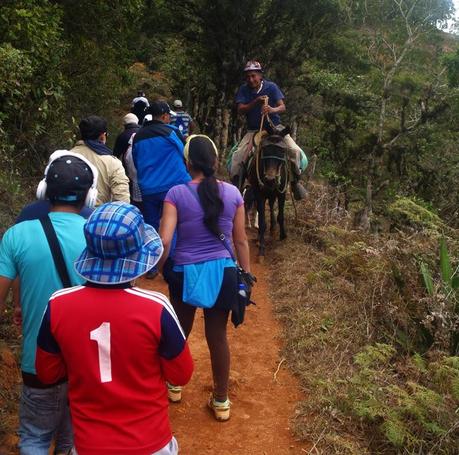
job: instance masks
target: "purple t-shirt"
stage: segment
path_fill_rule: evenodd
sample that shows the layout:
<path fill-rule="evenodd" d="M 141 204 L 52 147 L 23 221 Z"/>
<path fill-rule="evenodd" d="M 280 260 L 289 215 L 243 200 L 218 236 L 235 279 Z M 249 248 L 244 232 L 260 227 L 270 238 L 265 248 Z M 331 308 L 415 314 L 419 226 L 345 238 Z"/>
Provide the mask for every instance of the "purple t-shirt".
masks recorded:
<path fill-rule="evenodd" d="M 164 201 L 175 206 L 177 210 L 177 240 L 173 257 L 174 264 L 179 265 L 191 264 L 209 260 L 231 257 L 221 240 L 208 230 L 203 221 L 204 212 L 199 202 L 187 187 L 183 184 L 175 186 L 168 191 Z M 233 185 L 223 182 L 219 182 L 220 195 L 224 204 L 224 208 L 219 220 L 219 225 L 228 240 L 232 240 L 233 221 L 237 210 L 244 202 L 238 189 Z M 197 194 L 197 183 L 190 183 L 191 190 Z"/>

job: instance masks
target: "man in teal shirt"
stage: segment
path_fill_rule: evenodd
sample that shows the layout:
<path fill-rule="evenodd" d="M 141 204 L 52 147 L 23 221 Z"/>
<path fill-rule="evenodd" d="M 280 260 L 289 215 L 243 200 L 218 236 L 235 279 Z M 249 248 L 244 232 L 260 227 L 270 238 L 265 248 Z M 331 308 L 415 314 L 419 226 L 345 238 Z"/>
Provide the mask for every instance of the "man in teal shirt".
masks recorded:
<path fill-rule="evenodd" d="M 41 383 L 36 376 L 35 365 L 36 342 L 40 323 L 50 297 L 55 291 L 62 289 L 63 285 L 53 259 L 49 245 L 40 220 L 32 220 L 19 223 L 7 230 L 2 239 L 0 246 L 0 310 L 3 306 L 13 279 L 20 278 L 20 298 L 23 334 L 21 367 L 23 382 L 20 406 L 20 455 L 47 455 L 54 435 L 56 439 L 56 454 L 65 454 L 70 452 L 73 446 L 73 439 L 69 412 L 67 402 L 67 385 L 64 380 L 50 386 Z M 58 239 L 72 286 L 82 284 L 83 279 L 74 272 L 73 262 L 86 246 L 83 230 L 85 219 L 78 214 L 84 204 L 95 200 L 97 177 L 97 170 L 84 157 L 65 151 L 53 153 L 45 172 L 45 178 L 40 184 L 38 192 L 52 202 L 49 217 Z"/>

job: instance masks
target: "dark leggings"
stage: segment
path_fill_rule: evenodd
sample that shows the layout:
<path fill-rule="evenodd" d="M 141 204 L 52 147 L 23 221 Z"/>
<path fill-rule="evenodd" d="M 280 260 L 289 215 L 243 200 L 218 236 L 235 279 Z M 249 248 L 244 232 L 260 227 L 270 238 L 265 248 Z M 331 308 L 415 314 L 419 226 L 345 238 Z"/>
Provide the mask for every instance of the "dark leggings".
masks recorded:
<path fill-rule="evenodd" d="M 204 309 L 205 329 L 205 335 L 210 353 L 214 385 L 214 398 L 219 401 L 224 401 L 227 399 L 230 364 L 230 354 L 227 336 L 227 324 L 229 311 L 217 308 L 212 308 L 208 309 Z M 171 296 L 171 301 L 187 338 L 188 338 L 193 326 L 196 309 L 196 307 L 187 304 Z"/>

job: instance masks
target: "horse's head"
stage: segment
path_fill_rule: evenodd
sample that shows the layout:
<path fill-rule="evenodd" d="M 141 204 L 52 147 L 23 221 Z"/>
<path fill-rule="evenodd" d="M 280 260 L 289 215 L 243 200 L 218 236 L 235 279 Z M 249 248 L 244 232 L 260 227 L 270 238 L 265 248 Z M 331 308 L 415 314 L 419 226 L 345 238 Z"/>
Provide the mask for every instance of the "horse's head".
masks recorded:
<path fill-rule="evenodd" d="M 286 150 L 278 145 L 270 144 L 261 147 L 261 156 L 263 175 L 263 179 L 266 185 L 273 186 L 280 176 L 281 166 L 285 163 L 286 157 Z"/>
<path fill-rule="evenodd" d="M 263 137 L 260 146 L 261 148 L 260 153 L 261 165 L 262 179 L 265 185 L 272 187 L 280 184 L 283 176 L 280 174 L 285 174 L 285 169 L 287 164 L 288 156 L 287 158 L 288 148 L 283 136 L 289 133 L 288 128 L 277 129 L 269 131 L 268 135 Z"/>

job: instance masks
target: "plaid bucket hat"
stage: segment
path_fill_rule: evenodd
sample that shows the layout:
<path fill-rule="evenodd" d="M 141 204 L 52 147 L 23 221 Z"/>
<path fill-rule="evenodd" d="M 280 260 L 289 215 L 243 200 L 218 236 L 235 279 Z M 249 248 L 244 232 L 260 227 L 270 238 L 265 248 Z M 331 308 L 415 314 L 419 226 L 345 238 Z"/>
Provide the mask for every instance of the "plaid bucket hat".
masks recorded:
<path fill-rule="evenodd" d="M 97 208 L 88 219 L 84 227 L 84 232 L 87 246 L 75 263 L 75 271 L 89 282 L 104 284 L 115 284 L 128 282 L 144 274 L 157 264 L 163 252 L 163 246 L 159 236 L 153 227 L 145 223 L 139 209 L 129 204 L 121 202 L 111 202 Z"/>

